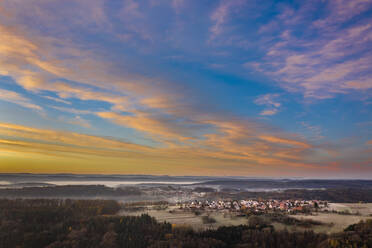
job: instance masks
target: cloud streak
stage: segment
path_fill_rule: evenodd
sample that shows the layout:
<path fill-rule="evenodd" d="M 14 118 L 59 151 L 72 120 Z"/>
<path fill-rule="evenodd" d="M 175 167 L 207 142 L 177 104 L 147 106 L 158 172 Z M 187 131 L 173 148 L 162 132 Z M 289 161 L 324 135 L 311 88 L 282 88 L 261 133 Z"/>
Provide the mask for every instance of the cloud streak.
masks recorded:
<path fill-rule="evenodd" d="M 372 61 L 369 47 L 372 27 L 367 16 L 361 17 L 370 7 L 370 1 L 336 1 L 326 5 L 328 12 L 314 19 L 312 15 L 322 1 L 303 4 L 297 9 L 281 5 L 273 12 L 264 4 L 259 4 L 261 13 L 245 14 L 250 6 L 243 0 L 220 1 L 215 5 L 185 1 L 123 1 L 116 5 L 106 1 L 33 1 L 7 0 L 0 3 L 8 14 L 0 16 L 0 76 L 16 91 L 0 90 L 0 99 L 37 111 L 45 111 L 45 120 L 31 120 L 24 125 L 10 124 L 22 118 L 10 118 L 0 125 L 1 153 L 14 154 L 13 161 L 22 155 L 59 161 L 60 165 L 73 163 L 83 171 L 100 171 L 99 166 L 110 160 L 108 169 L 122 172 L 181 173 L 239 174 L 266 175 L 286 172 L 301 175 L 307 172 L 334 171 L 336 161 L 340 168 L 349 166 L 338 160 L 339 154 L 347 154 L 347 163 L 365 148 L 365 141 L 358 140 L 355 150 L 344 152 L 346 148 L 326 139 L 313 139 L 292 130 L 293 123 L 300 123 L 305 130 L 321 135 L 317 123 L 308 126 L 302 118 L 307 113 L 285 112 L 291 107 L 295 110 L 300 103 L 293 96 L 301 95 L 313 99 L 331 98 L 341 94 L 356 92 L 368 95 L 371 87 L 369 67 Z M 66 123 L 65 131 L 52 129 L 50 119 Z M 251 70 L 252 66 L 276 81 L 261 82 L 261 75 Z M 81 134 L 71 131 L 77 124 L 95 135 Z M 290 116 L 286 122 L 291 128 L 282 128 L 281 116 Z M 277 85 L 295 94 L 279 93 Z M 357 162 L 362 165 L 368 160 L 364 154 Z M 262 118 L 280 113 L 276 118 Z M 34 121 L 34 128 L 27 126 Z M 107 133 L 117 138 L 106 137 Z"/>
<path fill-rule="evenodd" d="M 275 115 L 278 111 L 281 104 L 278 100 L 279 96 L 279 94 L 266 94 L 258 97 L 254 102 L 258 105 L 263 105 L 267 107 L 269 109 L 264 110 L 259 114 L 265 116 Z"/>
<path fill-rule="evenodd" d="M 237 11 L 246 1 L 244 0 L 233 0 L 229 1 L 221 1 L 219 5 L 212 13 L 210 17 L 210 18 L 213 23 L 213 24 L 210 28 L 210 32 L 211 34 L 210 39 L 212 40 L 223 33 L 224 28 L 224 24 L 228 21 L 227 20 L 233 12 Z"/>
<path fill-rule="evenodd" d="M 34 110 L 41 111 L 43 110 L 40 106 L 33 103 L 32 102 L 31 100 L 21 95 L 16 92 L 3 89 L 0 89 L 0 100 L 10 102 L 16 104 L 25 108 L 28 108 Z"/>
<path fill-rule="evenodd" d="M 304 19 L 305 11 L 312 13 L 316 7 L 316 2 L 311 6 L 304 6 L 295 12 L 290 12 L 290 15 L 281 15 L 277 16 L 277 22 L 286 27 L 270 46 L 266 53 L 265 62 L 258 62 L 258 69 L 273 77 L 285 88 L 291 91 L 302 91 L 305 97 L 316 98 L 332 98 L 336 94 L 345 94 L 354 91 L 368 90 L 372 88 L 370 66 L 372 59 L 372 55 L 369 49 L 372 37 L 371 18 L 363 17 L 357 22 L 348 23 L 349 21 L 372 7 L 371 1 L 330 1 L 326 6 L 330 11 L 329 15 L 311 21 Z M 296 35 L 303 25 L 309 25 L 309 29 Z"/>

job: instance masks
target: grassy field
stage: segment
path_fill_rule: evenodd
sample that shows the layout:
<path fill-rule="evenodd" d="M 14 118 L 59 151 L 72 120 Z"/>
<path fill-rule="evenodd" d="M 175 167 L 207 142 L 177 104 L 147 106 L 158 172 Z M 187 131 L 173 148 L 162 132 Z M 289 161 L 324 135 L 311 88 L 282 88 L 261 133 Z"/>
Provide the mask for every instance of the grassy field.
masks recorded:
<path fill-rule="evenodd" d="M 155 209 L 154 206 L 147 206 L 144 210 L 138 211 L 121 211 L 119 215 L 140 215 L 146 213 L 154 217 L 161 222 L 166 221 L 177 226 L 189 226 L 196 230 L 202 230 L 210 228 L 216 228 L 220 226 L 226 226 L 246 224 L 248 223 L 247 217 L 240 217 L 233 213 L 213 211 L 215 212 L 202 212 L 199 216 L 190 211 L 184 211 L 172 206 L 165 209 Z M 310 219 L 324 223 L 324 225 L 315 225 L 310 228 L 316 232 L 333 233 L 342 231 L 349 225 L 357 223 L 362 220 L 368 219 L 372 219 L 370 215 L 372 212 L 372 204 L 347 204 L 331 203 L 328 210 L 334 210 L 342 212 L 345 211 L 356 214 L 357 212 L 361 215 L 345 215 L 334 213 L 327 213 L 321 212 L 310 215 L 300 214 L 290 216 L 299 219 Z M 306 228 L 293 225 L 287 225 L 275 222 L 272 224 L 276 230 L 281 230 L 286 229 L 290 231 L 299 231 L 306 230 Z M 201 217 L 208 215 L 217 221 L 214 223 L 208 224 L 204 224 Z M 264 219 L 267 219 L 263 216 Z"/>
<path fill-rule="evenodd" d="M 205 212 L 199 215 L 195 215 L 192 211 L 184 211 L 171 207 L 167 208 L 169 209 L 161 210 L 150 209 L 133 212 L 129 212 L 123 211 L 118 214 L 123 215 L 140 215 L 146 213 L 154 217 L 161 222 L 166 221 L 172 224 L 180 226 L 190 226 L 196 230 L 202 230 L 210 228 L 217 228 L 220 226 L 227 226 L 236 225 L 247 224 L 247 217 L 237 217 L 236 215 L 225 212 Z M 204 224 L 201 217 L 208 215 L 217 221 L 209 224 Z"/>
<path fill-rule="evenodd" d="M 372 219 L 372 217 L 369 216 L 343 215 L 332 213 L 319 213 L 315 214 L 314 212 L 314 215 L 306 215 L 300 214 L 293 216 L 294 218 L 301 219 L 311 219 L 317 221 L 319 221 L 329 225 L 325 225 L 315 226 L 312 229 L 316 232 L 321 232 L 330 233 L 339 232 L 345 229 L 347 226 L 360 222 L 361 220 Z"/>
<path fill-rule="evenodd" d="M 347 211 L 351 213 L 358 213 L 365 216 L 368 216 L 372 214 L 372 203 L 330 203 L 328 209 L 328 210 L 343 211 Z"/>

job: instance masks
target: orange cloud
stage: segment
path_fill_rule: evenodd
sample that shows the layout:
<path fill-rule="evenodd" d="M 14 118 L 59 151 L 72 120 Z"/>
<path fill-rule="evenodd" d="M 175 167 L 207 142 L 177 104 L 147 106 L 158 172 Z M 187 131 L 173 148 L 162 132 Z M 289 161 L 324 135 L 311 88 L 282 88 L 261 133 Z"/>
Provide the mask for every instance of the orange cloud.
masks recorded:
<path fill-rule="evenodd" d="M 264 110 L 259 114 L 265 116 L 275 115 L 276 114 L 278 110 L 276 109 L 271 109 L 269 110 Z"/>
<path fill-rule="evenodd" d="M 161 137 L 162 140 L 170 138 L 180 140 L 187 140 L 193 137 L 193 123 L 179 122 L 171 116 L 156 115 L 145 112 L 136 111 L 129 115 L 123 115 L 113 112 L 101 112 L 97 113 L 98 116 L 105 119 L 108 119 L 117 124 L 135 129 L 139 131 L 144 132 L 153 136 Z"/>
<path fill-rule="evenodd" d="M 5 101 L 6 101 L 19 105 L 23 107 L 41 111 L 42 109 L 41 107 L 31 102 L 32 101 L 22 96 L 18 93 L 12 91 L 1 89 L 0 90 L 0 100 Z"/>
<path fill-rule="evenodd" d="M 56 130 L 48 130 L 7 123 L 0 123 L 0 155 L 1 171 L 13 171 L 5 165 L 11 164 L 15 166 L 21 170 L 22 165 L 24 171 L 36 171 L 41 170 L 53 172 L 57 171 L 86 173 L 91 172 L 149 173 L 184 174 L 214 174 L 237 175 L 250 172 L 257 174 L 270 175 L 267 173 L 281 173 L 286 168 L 291 168 L 295 171 L 328 170 L 328 166 L 317 163 L 306 162 L 303 152 L 308 150 L 311 146 L 303 142 L 271 136 L 257 136 L 254 124 L 249 131 L 242 124 L 231 122 L 221 122 L 213 121 L 218 129 L 216 133 L 204 135 L 198 139 L 183 142 L 171 141 L 167 140 L 167 146 L 150 147 L 117 140 L 109 138 Z M 138 119 L 129 125 L 141 125 L 140 129 L 150 132 L 151 130 L 145 128 L 145 122 L 150 126 L 154 123 L 149 119 L 144 119 L 142 124 Z M 166 132 L 165 128 L 159 126 L 154 132 L 159 135 L 170 136 L 177 134 Z M 110 113 L 99 113 L 106 118 L 117 118 L 121 121 L 128 121 Z M 71 164 L 64 169 L 53 166 L 47 167 L 51 160 L 55 164 Z M 30 163 L 35 164 L 34 170 L 30 169 Z M 35 161 L 45 161 L 38 166 Z"/>
<path fill-rule="evenodd" d="M 5 135 L 9 137 L 13 138 L 14 142 L 28 142 L 25 140 L 32 140 L 34 144 L 36 142 L 46 145 L 56 145 L 70 147 L 78 147 L 100 149 L 120 149 L 136 151 L 146 151 L 150 149 L 149 147 L 134 144 L 100 137 L 70 132 L 62 131 L 51 130 L 47 130 L 35 128 L 20 125 L 5 123 L 0 123 L 0 135 Z"/>
<path fill-rule="evenodd" d="M 0 123 L 0 153 L 8 154 L 14 161 L 19 157 L 29 155 L 33 162 L 41 158 L 49 164 L 58 161 L 58 165 L 74 164 L 81 172 L 94 171 L 115 171 L 141 173 L 149 171 L 160 173 L 193 173 L 202 174 L 207 171 L 218 171 L 227 174 L 252 172 L 267 175 L 269 169 L 278 173 L 289 167 L 296 170 L 321 169 L 319 163 L 310 161 L 306 155 L 312 154 L 313 146 L 306 141 L 298 140 L 294 135 L 283 132 L 275 132 L 252 121 L 236 120 L 232 117 L 202 111 L 184 99 L 189 97 L 181 90 L 181 94 L 176 94 L 170 83 L 139 77 L 133 80 L 124 73 L 122 74 L 109 62 L 88 51 L 76 48 L 68 39 L 60 40 L 49 37 L 36 37 L 20 28 L 10 28 L 0 25 L 0 74 L 11 76 L 16 82 L 27 90 L 35 92 L 48 91 L 56 93 L 60 98 L 51 99 L 64 103 L 71 97 L 87 101 L 93 100 L 106 102 L 112 105 L 111 109 L 93 111 L 56 107 L 60 111 L 78 114 L 93 114 L 122 126 L 132 128 L 141 133 L 146 134 L 161 144 L 155 148 L 108 138 L 65 131 L 47 130 L 12 124 Z M 220 34 L 231 9 L 239 6 L 238 1 L 232 6 L 221 4 L 211 18 L 216 24 L 210 30 L 215 37 Z M 1 98 L 26 107 L 38 109 L 30 100 L 16 93 L 2 92 Z M 95 23 L 105 22 L 104 14 L 98 10 L 92 10 L 96 15 Z M 303 57 L 288 58 L 292 64 L 300 63 Z M 66 120 L 88 126 L 81 118 Z M 266 102 L 278 109 L 280 103 L 273 101 Z M 76 170 L 70 165 L 65 171 Z M 24 168 L 27 169 L 27 161 L 22 161 Z M 262 112 L 268 115 L 274 112 Z M 50 166 L 52 171 L 57 166 Z M 329 73 L 330 78 L 334 76 Z"/>
<path fill-rule="evenodd" d="M 280 138 L 274 134 L 262 135 L 268 131 L 253 122 L 224 121 L 213 113 L 206 114 L 188 104 L 182 96 L 174 93 L 165 83 L 154 85 L 145 78 L 135 83 L 124 80 L 118 75 L 107 73 L 109 65 L 88 53 L 75 49 L 67 43 L 57 53 L 64 53 L 75 59 L 61 59 L 54 54 L 56 50 L 48 40 L 38 41 L 28 39 L 15 31 L 3 28 L 6 35 L 1 41 L 0 54 L 1 73 L 12 76 L 23 88 L 37 92 L 45 90 L 54 92 L 62 99 L 77 98 L 83 100 L 103 101 L 112 104 L 112 109 L 94 113 L 99 117 L 146 134 L 164 145 L 154 148 L 98 137 L 68 132 L 38 129 L 8 124 L 0 124 L 0 130 L 12 138 L 3 139 L 2 144 L 3 149 L 26 153 L 30 152 L 45 156 L 67 157 L 91 160 L 87 155 L 121 159 L 136 158 L 144 165 L 151 166 L 154 159 L 165 168 L 174 163 L 176 167 L 169 169 L 174 171 L 194 164 L 199 172 L 208 168 L 212 171 L 219 164 L 220 170 L 227 171 L 232 165 L 236 171 L 264 171 L 269 167 L 277 166 L 281 167 L 312 168 L 309 164 L 303 162 L 304 155 L 311 146 L 304 142 L 285 138 Z M 60 77 L 77 83 L 72 84 L 54 80 Z M 17 58 L 7 62 L 1 58 Z M 113 111 L 124 111 L 128 114 L 121 114 Z M 70 112 L 75 110 L 60 109 L 61 111 Z M 18 44 L 23 49 L 18 49 L 14 44 Z M 35 70 L 28 70 L 31 66 Z"/>
<path fill-rule="evenodd" d="M 286 145 L 298 147 L 307 148 L 311 148 L 312 146 L 304 142 L 300 142 L 300 141 L 288 139 L 271 136 L 259 136 L 260 139 L 266 141 L 273 143 Z"/>

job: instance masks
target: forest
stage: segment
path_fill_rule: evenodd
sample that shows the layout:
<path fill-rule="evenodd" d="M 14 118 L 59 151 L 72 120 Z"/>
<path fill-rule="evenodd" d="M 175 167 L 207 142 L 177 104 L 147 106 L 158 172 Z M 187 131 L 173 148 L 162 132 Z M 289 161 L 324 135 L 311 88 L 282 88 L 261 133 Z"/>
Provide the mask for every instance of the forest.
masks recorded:
<path fill-rule="evenodd" d="M 158 197 L 163 196 L 162 200 L 177 196 L 180 191 L 190 195 L 195 192 L 205 192 L 208 199 L 232 199 L 236 200 L 243 199 L 276 199 L 280 200 L 295 199 L 314 199 L 327 201 L 337 203 L 356 203 L 361 202 L 368 203 L 372 203 L 372 188 L 349 188 L 315 189 L 311 190 L 305 189 L 290 189 L 278 191 L 266 191 L 262 192 L 254 191 L 238 191 L 231 189 L 224 188 L 219 191 L 209 187 L 198 187 L 191 189 L 183 187 L 169 186 L 155 186 L 143 188 L 136 186 L 129 186 L 113 188 L 102 185 L 67 185 L 63 186 L 28 187 L 16 188 L 0 188 L 0 198 L 78 198 L 91 199 L 100 198 L 118 200 L 125 198 L 127 199 L 136 198 L 136 202 L 141 196 L 145 201 L 147 196 L 157 194 Z"/>
<path fill-rule="evenodd" d="M 350 226 L 340 233 L 331 235 L 319 234 L 309 231 L 300 232 L 276 231 L 272 225 L 262 222 L 257 219 L 250 221 L 245 225 L 226 227 L 221 227 L 215 230 L 195 231 L 186 226 L 176 226 L 165 222 L 161 224 L 148 215 L 134 216 L 121 216 L 115 215 L 123 206 L 117 202 L 106 200 L 53 200 L 49 199 L 33 200 L 5 200 L 0 200 L 0 247 L 13 248 L 37 248 L 41 247 L 54 248 L 68 248 L 89 247 L 96 248 L 105 247 L 109 248 L 174 247 L 284 247 L 372 247 L 372 221 L 361 222 Z"/>
<path fill-rule="evenodd" d="M 315 199 L 319 200 L 332 202 L 337 203 L 359 203 L 357 202 L 372 203 L 372 189 L 368 188 L 333 188 L 331 189 L 324 189 L 326 190 L 318 189 L 311 190 L 303 189 L 291 189 L 280 191 L 269 191 L 265 192 L 251 191 L 238 192 L 234 194 L 223 192 L 218 192 L 212 193 L 219 197 L 223 198 L 227 198 L 232 196 L 237 199 L 276 199 L 280 200 L 293 199 Z"/>
<path fill-rule="evenodd" d="M 9 197 L 13 198 L 32 197 L 60 198 L 67 197 L 103 197 L 114 198 L 126 196 L 130 196 L 141 195 L 140 189 L 136 187 L 125 187 L 113 188 L 102 185 L 66 185 L 62 186 L 54 186 L 34 187 L 6 188 L 0 189 L 0 197 L 8 198 Z"/>

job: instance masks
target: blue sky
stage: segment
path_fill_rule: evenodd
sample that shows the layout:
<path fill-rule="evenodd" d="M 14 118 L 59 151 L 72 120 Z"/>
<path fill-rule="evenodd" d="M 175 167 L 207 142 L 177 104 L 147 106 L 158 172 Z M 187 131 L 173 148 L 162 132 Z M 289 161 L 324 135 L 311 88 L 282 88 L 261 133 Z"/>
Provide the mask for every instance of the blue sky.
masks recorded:
<path fill-rule="evenodd" d="M 241 0 L 219 1 L 154 0 L 141 1 L 125 0 L 36 1 L 4 0 L 0 5 L 0 172 L 47 172 L 226 175 L 330 177 L 365 177 L 372 169 L 371 91 L 372 87 L 372 2 L 368 0 L 294 1 L 259 1 Z"/>

